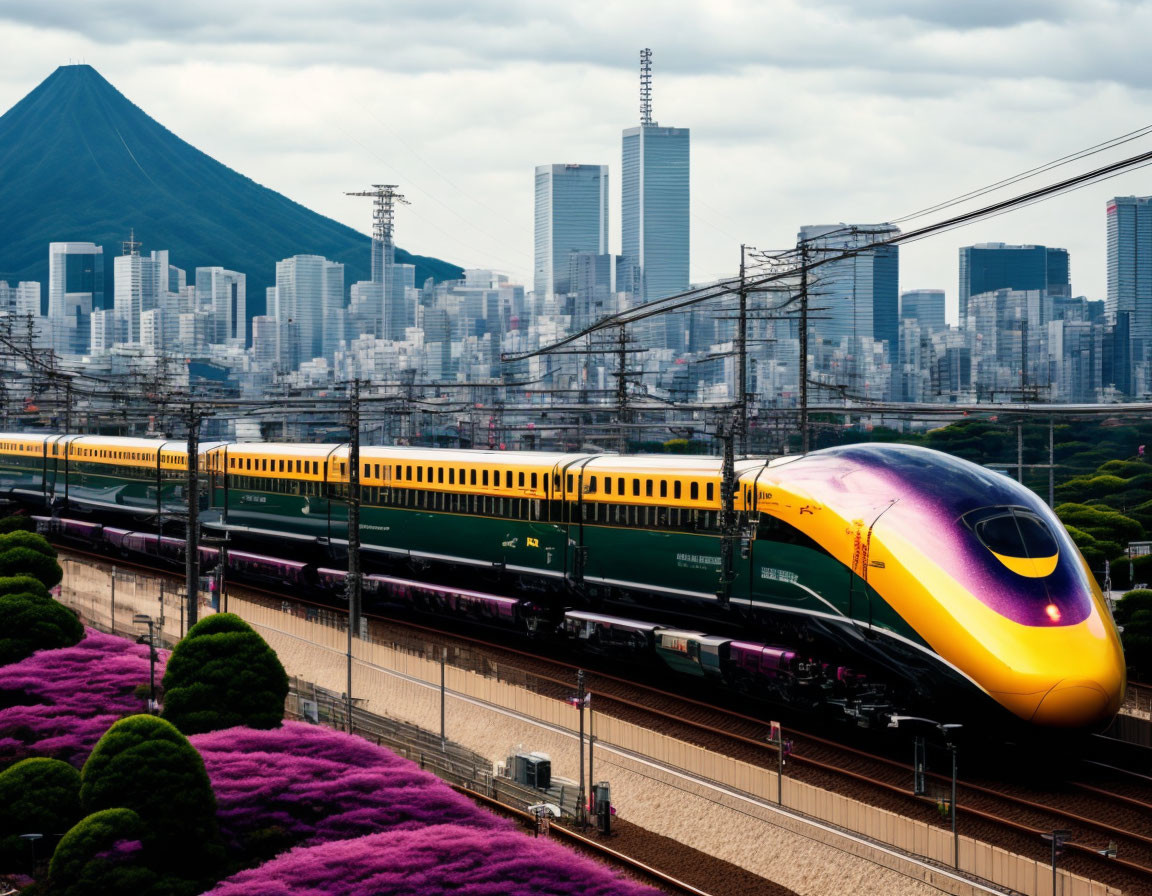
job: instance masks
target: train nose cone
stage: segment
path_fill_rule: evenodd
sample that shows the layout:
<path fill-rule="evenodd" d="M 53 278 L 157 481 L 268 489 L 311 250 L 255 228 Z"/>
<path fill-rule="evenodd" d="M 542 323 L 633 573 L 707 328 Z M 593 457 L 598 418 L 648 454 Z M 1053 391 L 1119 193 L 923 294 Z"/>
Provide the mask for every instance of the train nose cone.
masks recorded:
<path fill-rule="evenodd" d="M 1032 721 L 1037 724 L 1058 727 L 1087 727 L 1108 719 L 1118 709 L 1119 695 L 1111 695 L 1106 688 L 1096 681 L 1088 680 L 1064 680 L 1055 685 L 1043 696 L 1034 713 Z"/>

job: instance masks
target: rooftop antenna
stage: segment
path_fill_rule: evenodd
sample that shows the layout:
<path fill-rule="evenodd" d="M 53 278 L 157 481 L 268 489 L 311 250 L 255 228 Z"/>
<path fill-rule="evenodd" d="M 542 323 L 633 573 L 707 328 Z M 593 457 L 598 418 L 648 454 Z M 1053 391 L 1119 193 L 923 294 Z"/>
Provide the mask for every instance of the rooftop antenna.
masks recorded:
<path fill-rule="evenodd" d="M 127 256 L 138 256 L 141 245 L 134 237 L 134 228 L 131 228 L 129 240 L 122 242 L 122 255 Z"/>
<path fill-rule="evenodd" d="M 393 275 L 395 248 L 393 238 L 393 231 L 395 207 L 397 203 L 407 205 L 411 203 L 398 190 L 398 185 L 373 184 L 369 190 L 345 193 L 350 196 L 374 198 L 373 219 L 373 237 L 371 267 L 371 281 L 382 285 L 383 303 L 381 319 L 382 338 L 390 338 L 390 333 L 401 325 L 393 317 L 395 313 L 394 307 L 396 298 L 392 294 L 394 286 Z"/>
<path fill-rule="evenodd" d="M 652 87 L 651 62 L 652 52 L 650 48 L 644 48 L 640 53 L 640 102 L 641 126 L 650 126 L 654 124 L 651 114 L 651 91 Z"/>

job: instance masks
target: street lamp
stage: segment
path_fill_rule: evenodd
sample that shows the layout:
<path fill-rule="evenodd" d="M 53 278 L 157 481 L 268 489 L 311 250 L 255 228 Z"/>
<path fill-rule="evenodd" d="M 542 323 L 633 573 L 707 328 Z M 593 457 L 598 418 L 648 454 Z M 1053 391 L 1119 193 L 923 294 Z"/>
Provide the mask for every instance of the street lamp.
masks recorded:
<path fill-rule="evenodd" d="M 958 723 L 942 723 L 922 717 L 891 715 L 888 727 L 898 728 L 902 722 L 918 722 L 933 726 L 941 733 L 951 753 L 952 767 L 950 811 L 952 830 L 954 861 L 954 867 L 959 870 L 959 858 L 956 793 L 957 789 L 957 746 L 953 736 L 964 726 Z"/>
<path fill-rule="evenodd" d="M 36 868 L 36 850 L 35 843 L 44 836 L 40 833 L 26 833 L 19 835 L 19 839 L 24 840 L 29 843 L 31 855 L 31 876 L 35 878 Z"/>
<path fill-rule="evenodd" d="M 1057 860 L 1059 856 L 1063 854 L 1063 850 L 1065 842 L 1072 834 L 1069 830 L 1054 830 L 1050 833 L 1041 835 L 1043 839 L 1051 840 L 1052 894 L 1055 896 L 1057 890 Z"/>
<path fill-rule="evenodd" d="M 149 712 L 155 713 L 157 706 L 155 680 L 155 663 L 157 656 L 154 640 L 154 620 L 148 614 L 135 614 L 133 618 L 133 625 L 148 625 L 148 636 L 141 635 L 136 642 L 141 644 L 147 643 L 149 647 L 150 673 L 150 687 Z"/>

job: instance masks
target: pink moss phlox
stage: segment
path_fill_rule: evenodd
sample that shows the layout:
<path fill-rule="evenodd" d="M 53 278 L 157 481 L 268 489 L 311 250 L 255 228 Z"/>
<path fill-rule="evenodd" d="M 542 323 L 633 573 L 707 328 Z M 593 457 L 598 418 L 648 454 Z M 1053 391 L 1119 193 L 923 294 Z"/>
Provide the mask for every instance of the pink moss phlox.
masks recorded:
<path fill-rule="evenodd" d="M 267 896 L 388 896 L 392 894 L 411 896 L 540 896 L 655 896 L 657 891 L 622 879 L 611 871 L 548 840 L 536 839 L 512 830 L 486 831 L 459 825 L 435 825 L 415 830 L 390 832 L 311 847 L 299 847 L 255 869 L 241 872 L 209 891 L 212 896 L 245 896 L 254 892 Z"/>
<path fill-rule="evenodd" d="M 491 830 L 508 828 L 509 823 L 482 810 L 417 765 L 356 737 L 302 723 L 288 722 L 281 729 L 266 731 L 238 728 L 194 736 L 190 739 L 203 757 L 217 797 L 219 825 L 227 841 L 239 847 L 249 835 L 272 826 L 280 827 L 293 841 L 311 844 L 355 837 L 386 830 L 421 827 L 429 824 L 453 823 Z"/>
<path fill-rule="evenodd" d="M 41 651 L 20 662 L 0 667 L 0 691 L 27 693 L 32 703 L 0 709 L 0 766 L 31 756 L 48 756 L 65 760 L 79 767 L 108 727 L 120 717 L 142 711 L 142 701 L 133 694 L 134 689 L 149 681 L 148 647 L 88 629 L 84 640 L 69 648 Z M 158 651 L 156 670 L 157 682 L 162 677 L 168 651 Z"/>
<path fill-rule="evenodd" d="M 111 848 L 98 853 L 93 857 L 115 862 L 120 862 L 134 860 L 143 850 L 142 840 L 134 839 L 126 839 L 115 842 Z"/>

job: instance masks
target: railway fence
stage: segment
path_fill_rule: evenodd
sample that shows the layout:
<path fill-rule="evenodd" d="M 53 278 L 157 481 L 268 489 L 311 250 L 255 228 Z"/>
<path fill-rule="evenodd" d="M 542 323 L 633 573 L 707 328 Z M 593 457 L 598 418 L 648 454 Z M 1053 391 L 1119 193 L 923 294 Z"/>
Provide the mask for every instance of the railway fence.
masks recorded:
<path fill-rule="evenodd" d="M 302 712 L 302 692 L 312 691 L 311 705 L 325 707 L 326 721 L 346 724 L 346 664 L 352 664 L 353 726 L 453 782 L 485 793 L 497 790 L 515 806 L 542 801 L 542 792 L 520 788 L 493 773 L 495 759 L 507 756 L 507 739 L 500 736 L 527 721 L 563 733 L 565 743 L 575 738 L 576 714 L 558 683 L 492 663 L 474 648 L 444 649 L 416 638 L 402 642 L 391 636 L 354 638 L 349 657 L 345 614 L 235 591 L 227 606 L 255 627 L 278 653 L 290 673 L 310 680 L 297 684 L 295 712 Z M 652 769 L 713 806 L 740 805 L 741 825 L 752 813 L 772 829 L 804 831 L 801 836 L 855 854 L 947 893 L 988 892 L 978 882 L 1027 896 L 1118 896 L 1119 890 L 1058 869 L 1054 893 L 1051 866 L 960 835 L 958 875 L 951 874 L 954 844 L 949 831 L 788 778 L 778 782 L 775 772 L 713 752 L 594 710 L 588 717 L 599 767 L 618 770 L 623 779 L 636 778 L 640 783 L 613 794 L 616 805 L 652 803 L 638 788 L 652 787 Z M 182 633 L 182 619 L 173 611 L 178 599 L 170 579 L 65 556 L 61 558 L 66 572 L 61 598 L 99 627 L 132 634 L 131 616 L 145 612 L 160 620 L 161 639 L 172 644 Z M 457 740 L 477 739 L 471 749 L 443 746 L 438 736 L 413 731 L 433 729 L 446 699 L 486 712 L 484 730 L 453 731 Z M 563 794 L 564 810 L 573 813 L 572 794 Z M 654 826 L 667 821 L 655 815 L 642 823 Z"/>

